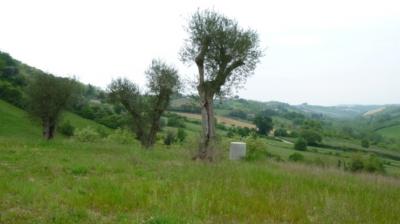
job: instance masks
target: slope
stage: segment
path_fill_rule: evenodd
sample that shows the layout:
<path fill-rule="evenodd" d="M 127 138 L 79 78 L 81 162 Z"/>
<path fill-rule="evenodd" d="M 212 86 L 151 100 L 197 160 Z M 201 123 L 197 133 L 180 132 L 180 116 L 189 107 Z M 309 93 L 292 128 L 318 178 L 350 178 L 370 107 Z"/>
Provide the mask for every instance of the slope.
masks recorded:
<path fill-rule="evenodd" d="M 33 138 L 37 138 L 41 136 L 41 129 L 38 123 L 33 121 L 25 111 L 10 104 L 0 99 L 0 136 L 5 137 L 16 137 Z M 63 113 L 63 120 L 68 120 L 76 128 L 82 128 L 90 126 L 96 129 L 100 128 L 108 132 L 109 128 L 90 120 L 79 117 L 79 116 L 69 112 Z"/>

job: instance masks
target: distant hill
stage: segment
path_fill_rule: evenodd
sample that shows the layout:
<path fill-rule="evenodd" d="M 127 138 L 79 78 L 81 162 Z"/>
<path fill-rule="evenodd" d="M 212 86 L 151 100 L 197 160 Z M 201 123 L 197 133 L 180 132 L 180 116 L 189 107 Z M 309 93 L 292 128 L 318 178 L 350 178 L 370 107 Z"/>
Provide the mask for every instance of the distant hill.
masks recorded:
<path fill-rule="evenodd" d="M 380 105 L 350 105 L 328 106 L 319 106 L 306 104 L 296 105 L 295 107 L 302 111 L 306 113 L 311 113 L 322 114 L 322 115 L 334 118 L 344 119 L 353 118 L 360 116 L 370 111 L 377 110 L 378 108 L 382 108 L 382 106 Z"/>
<path fill-rule="evenodd" d="M 368 113 L 364 114 L 363 119 L 368 126 L 376 132 L 388 138 L 400 139 L 400 105 L 388 105 L 378 110 L 368 112 Z"/>
<path fill-rule="evenodd" d="M 382 105 L 350 105 L 328 106 L 322 106 L 305 104 L 297 105 L 291 105 L 286 103 L 274 101 L 264 102 L 239 98 L 226 98 L 228 99 L 217 100 L 215 103 L 215 107 L 219 115 L 234 117 L 235 115 L 231 111 L 242 111 L 251 117 L 256 113 L 265 110 L 270 110 L 278 112 L 291 112 L 300 113 L 306 116 L 323 117 L 342 119 L 356 118 L 369 112 L 377 110 L 383 107 Z M 171 108 L 183 112 L 190 112 L 199 113 L 199 108 L 194 98 L 181 96 L 173 101 Z"/>

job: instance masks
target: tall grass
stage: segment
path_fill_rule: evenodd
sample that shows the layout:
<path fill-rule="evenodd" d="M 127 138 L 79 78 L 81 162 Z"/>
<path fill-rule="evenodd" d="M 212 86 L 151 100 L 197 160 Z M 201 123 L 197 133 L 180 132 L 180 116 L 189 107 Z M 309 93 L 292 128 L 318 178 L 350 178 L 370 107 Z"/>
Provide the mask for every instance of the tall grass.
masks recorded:
<path fill-rule="evenodd" d="M 251 162 L 242 161 L 234 162 L 223 160 L 213 163 L 193 162 L 186 148 L 190 145 L 164 147 L 158 144 L 152 151 L 146 151 L 137 146 L 108 143 L 79 143 L 72 140 L 59 139 L 53 142 L 35 141 L 20 141 L 9 139 L 0 139 L 0 218 L 0 223 L 168 223 L 396 223 L 400 218 L 400 180 L 384 176 L 361 174 L 356 175 L 330 168 L 319 168 L 285 162 L 279 163 L 267 160 Z"/>

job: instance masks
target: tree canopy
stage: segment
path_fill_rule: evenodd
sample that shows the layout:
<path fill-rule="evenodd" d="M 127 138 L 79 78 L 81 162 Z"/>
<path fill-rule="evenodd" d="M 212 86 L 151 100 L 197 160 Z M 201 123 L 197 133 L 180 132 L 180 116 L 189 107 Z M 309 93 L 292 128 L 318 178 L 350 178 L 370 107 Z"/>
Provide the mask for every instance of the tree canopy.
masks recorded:
<path fill-rule="evenodd" d="M 121 103 L 132 117 L 132 128 L 136 134 L 137 139 L 146 147 L 151 147 L 155 142 L 156 133 L 160 130 L 160 120 L 161 116 L 167 108 L 170 101 L 171 95 L 179 89 L 180 83 L 178 73 L 174 67 L 170 66 L 159 60 L 153 60 L 149 68 L 145 73 L 148 81 L 147 86 L 149 89 L 147 93 L 142 93 L 137 85 L 126 79 L 120 78 L 112 81 L 108 88 L 109 96 L 112 101 Z"/>
<path fill-rule="evenodd" d="M 231 92 L 233 88 L 243 84 L 247 77 L 252 74 L 262 54 L 259 44 L 259 39 L 257 34 L 254 30 L 241 28 L 236 21 L 228 18 L 216 12 L 210 10 L 198 11 L 193 14 L 186 29 L 188 36 L 181 51 L 181 60 L 186 63 L 195 63 L 198 69 L 197 89 L 199 94 L 200 104 L 202 116 L 202 137 L 197 158 L 212 160 L 213 154 L 213 146 L 216 138 L 213 102 L 215 95 L 223 95 Z"/>
<path fill-rule="evenodd" d="M 28 103 L 29 103 L 28 110 L 33 117 L 38 119 L 41 121 L 43 128 L 43 134 L 44 138 L 48 139 L 52 139 L 54 136 L 55 129 L 59 119 L 62 112 L 66 107 L 69 102 L 72 98 L 76 84 L 75 80 L 67 78 L 62 78 L 56 77 L 52 75 L 42 74 L 44 75 L 36 75 L 33 79 L 29 85 L 27 89 Z"/>

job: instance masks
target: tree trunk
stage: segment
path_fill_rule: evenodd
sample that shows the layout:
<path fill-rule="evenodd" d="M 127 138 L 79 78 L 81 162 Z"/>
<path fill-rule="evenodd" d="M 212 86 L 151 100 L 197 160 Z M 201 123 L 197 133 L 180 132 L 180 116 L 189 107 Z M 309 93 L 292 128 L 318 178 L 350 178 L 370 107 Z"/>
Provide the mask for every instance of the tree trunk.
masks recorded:
<path fill-rule="evenodd" d="M 215 143 L 216 141 L 215 126 L 215 122 L 213 106 L 213 94 L 209 93 L 203 88 L 198 88 L 200 99 L 202 119 L 202 134 L 198 152 L 198 154 L 193 158 L 196 159 L 206 160 L 213 161 Z"/>
<path fill-rule="evenodd" d="M 155 144 L 156 140 L 157 133 L 159 130 L 159 125 L 160 119 L 154 119 L 151 125 L 148 135 L 146 139 L 145 148 L 149 149 Z"/>
<path fill-rule="evenodd" d="M 55 126 L 54 122 L 52 122 L 48 120 L 44 122 L 43 123 L 43 136 L 46 140 L 50 140 L 50 139 L 54 138 Z"/>

